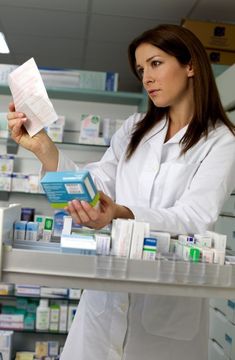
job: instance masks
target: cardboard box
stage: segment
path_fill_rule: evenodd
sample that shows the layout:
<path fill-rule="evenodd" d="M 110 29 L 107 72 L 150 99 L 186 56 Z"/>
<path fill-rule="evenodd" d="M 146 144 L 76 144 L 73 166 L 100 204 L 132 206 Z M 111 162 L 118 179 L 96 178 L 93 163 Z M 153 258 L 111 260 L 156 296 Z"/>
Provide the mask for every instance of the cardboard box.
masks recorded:
<path fill-rule="evenodd" d="M 181 23 L 182 26 L 192 31 L 201 41 L 206 48 L 226 50 L 229 51 L 235 51 L 235 24 L 212 22 L 199 21 L 188 19 L 183 19 Z"/>
<path fill-rule="evenodd" d="M 97 206 L 99 199 L 99 194 L 93 182 L 92 178 L 90 174 L 87 170 L 82 170 L 75 172 L 70 171 L 60 172 L 47 172 L 40 182 L 45 192 L 50 203 L 53 208 L 62 208 L 66 206 L 68 202 L 74 199 L 84 200 L 88 202 L 93 206 Z"/>
<path fill-rule="evenodd" d="M 210 62 L 212 63 L 228 65 L 231 65 L 235 63 L 235 51 L 224 51 L 217 49 L 210 49 L 206 48 L 206 51 L 209 57 Z"/>

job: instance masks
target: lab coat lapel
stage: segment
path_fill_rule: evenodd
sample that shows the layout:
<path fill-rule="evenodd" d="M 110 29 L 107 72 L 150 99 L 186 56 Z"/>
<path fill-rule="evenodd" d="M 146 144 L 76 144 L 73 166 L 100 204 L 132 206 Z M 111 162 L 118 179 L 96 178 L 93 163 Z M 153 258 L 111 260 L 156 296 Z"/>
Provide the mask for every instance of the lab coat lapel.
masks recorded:
<path fill-rule="evenodd" d="M 139 192 L 139 197 L 142 204 L 145 204 L 145 206 L 150 206 L 150 201 L 153 184 L 156 176 L 160 168 L 162 148 L 163 146 L 167 130 L 167 122 L 165 119 L 160 123 L 153 129 L 147 135 L 143 140 L 143 147 L 146 154 L 146 159 L 141 172 L 139 186 L 140 191 Z"/>

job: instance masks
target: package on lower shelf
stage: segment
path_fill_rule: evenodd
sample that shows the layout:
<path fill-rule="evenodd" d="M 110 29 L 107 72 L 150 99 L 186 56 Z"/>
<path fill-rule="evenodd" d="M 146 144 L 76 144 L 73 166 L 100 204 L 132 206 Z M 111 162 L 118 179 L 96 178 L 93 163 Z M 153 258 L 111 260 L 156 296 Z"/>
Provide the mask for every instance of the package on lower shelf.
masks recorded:
<path fill-rule="evenodd" d="M 69 292 L 68 288 L 59 288 L 51 287 L 41 286 L 40 292 L 40 296 L 43 297 L 49 297 L 53 298 L 54 297 L 58 298 L 59 297 L 64 298 L 68 298 L 68 294 Z"/>
<path fill-rule="evenodd" d="M 59 355 L 59 342 L 57 341 L 37 341 L 35 344 L 35 353 L 36 359 L 42 359 L 40 358 L 46 359 L 44 358 L 49 357 L 48 359 L 50 359 L 50 357 L 53 357 Z"/>
<path fill-rule="evenodd" d="M 40 291 L 41 287 L 39 285 L 35 285 L 19 284 L 15 284 L 15 295 L 32 296 L 40 296 Z"/>
<path fill-rule="evenodd" d="M 36 358 L 34 357 L 35 353 L 34 352 L 26 351 L 19 351 L 21 352 L 16 352 L 16 355 L 15 360 L 33 360 Z"/>
<path fill-rule="evenodd" d="M 12 295 L 14 292 L 14 284 L 12 284 L 0 283 L 0 295 Z"/>
<path fill-rule="evenodd" d="M 11 360 L 12 358 L 12 347 L 13 335 L 13 331 L 4 331 L 0 330 L 0 352 L 2 356 L 2 360 Z"/>
<path fill-rule="evenodd" d="M 1 172 L 0 175 L 0 191 L 6 191 L 10 192 L 11 190 L 12 179 L 12 175 L 11 173 L 7 173 Z"/>
<path fill-rule="evenodd" d="M 113 220 L 112 225 L 111 234 L 104 234 L 96 232 L 92 233 L 85 233 L 81 230 L 77 233 L 72 233 L 72 218 L 69 216 L 65 216 L 63 229 L 60 243 L 62 251 L 73 252 L 90 255 L 94 254 L 99 255 L 112 255 L 117 257 L 121 257 L 134 259 L 153 260 L 159 259 L 159 256 L 166 256 L 170 253 L 174 253 L 176 259 L 178 256 L 178 260 L 186 261 L 223 264 L 225 263 L 225 253 L 227 236 L 216 232 L 208 231 L 204 234 L 196 234 L 192 235 L 183 234 L 178 236 L 178 239 L 171 239 L 170 233 L 151 230 L 148 223 L 138 221 L 130 219 L 117 219 Z M 154 247 L 150 246 L 154 244 Z"/>
<path fill-rule="evenodd" d="M 24 327 L 24 315 L 22 314 L 0 314 L 0 328 L 9 329 L 23 329 Z"/>
<path fill-rule="evenodd" d="M 0 172 L 5 173 L 11 173 L 13 172 L 14 162 L 14 155 L 3 154 L 5 155 L 0 155 Z"/>
<path fill-rule="evenodd" d="M 12 173 L 12 178 L 11 189 L 12 191 L 21 192 L 29 192 L 29 176 L 23 173 L 17 172 L 19 173 L 16 172 Z"/>
<path fill-rule="evenodd" d="M 74 234 L 68 235 L 62 234 L 60 243 L 61 249 L 64 252 L 69 252 L 81 254 L 85 255 L 95 255 L 96 253 L 96 242 L 93 235 L 85 234 Z"/>

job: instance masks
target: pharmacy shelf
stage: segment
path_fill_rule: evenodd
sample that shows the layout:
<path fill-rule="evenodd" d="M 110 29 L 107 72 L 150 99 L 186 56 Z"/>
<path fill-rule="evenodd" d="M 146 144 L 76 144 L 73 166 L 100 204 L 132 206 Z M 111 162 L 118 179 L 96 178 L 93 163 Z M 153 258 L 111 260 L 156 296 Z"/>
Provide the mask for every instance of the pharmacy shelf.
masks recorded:
<path fill-rule="evenodd" d="M 12 328 L 8 328 L 0 327 L 0 331 L 13 331 L 19 333 L 25 333 L 42 334 L 46 334 L 51 336 L 52 335 L 66 335 L 68 334 L 67 330 L 66 332 L 62 332 L 49 330 L 41 331 L 43 330 L 30 329 L 26 329 Z"/>
<path fill-rule="evenodd" d="M 65 301 L 69 303 L 79 302 L 79 299 L 73 299 L 66 296 L 67 297 L 59 296 L 44 296 L 29 294 L 26 293 L 27 294 L 4 295 L 0 295 L 0 303 L 6 300 L 15 300 L 21 298 L 28 298 L 39 301 L 41 299 L 53 300 Z"/>
<path fill-rule="evenodd" d="M 127 259 L 110 256 L 96 256 L 62 252 L 59 243 L 36 242 L 30 245 L 25 241 L 18 245 L 11 242 L 12 236 L 13 223 L 20 218 L 21 207 L 18 203 L 4 208 L 0 208 L 0 281 L 6 283 L 28 284 L 32 285 L 36 284 L 44 286 L 90 289 L 108 291 L 150 294 L 162 294 L 170 296 L 210 297 L 231 298 L 235 298 L 235 265 L 224 265 L 188 262 L 159 259 L 152 261 Z"/>
<path fill-rule="evenodd" d="M 62 148 L 66 147 L 67 146 L 74 146 L 79 147 L 85 151 L 91 151 L 92 148 L 95 151 L 97 151 L 97 149 L 106 150 L 104 149 L 108 148 L 108 145 L 88 143 L 82 143 L 71 141 L 65 141 L 61 142 L 55 142 L 55 144 Z M 9 138 L 0 138 L 0 145 L 8 145 L 9 141 L 12 141 L 13 143 L 13 140 Z M 13 154 L 13 152 L 9 152 L 9 154 Z"/>
<path fill-rule="evenodd" d="M 63 253 L 59 250 L 47 251 L 33 250 L 14 248 L 11 246 L 3 246 L 3 252 L 1 274 L 1 281 L 6 283 L 29 284 L 35 284 L 47 286 L 57 286 L 76 287 L 86 289 L 93 289 L 105 291 L 112 291 L 175 296 L 235 298 L 235 266 L 231 265 L 224 265 L 176 261 L 158 260 L 154 261 L 134 260 L 109 256 L 104 257 L 100 256 L 83 255 L 68 253 Z"/>
<path fill-rule="evenodd" d="M 136 105 L 140 108 L 146 107 L 146 97 L 144 93 L 121 92 L 119 91 L 105 91 L 93 90 L 78 88 L 47 88 L 47 92 L 49 97 L 51 98 L 69 100 L 82 101 L 91 102 L 108 103 L 115 104 L 132 105 Z M 3 95 L 11 95 L 10 88 L 6 85 L 0 85 L 0 93 Z"/>

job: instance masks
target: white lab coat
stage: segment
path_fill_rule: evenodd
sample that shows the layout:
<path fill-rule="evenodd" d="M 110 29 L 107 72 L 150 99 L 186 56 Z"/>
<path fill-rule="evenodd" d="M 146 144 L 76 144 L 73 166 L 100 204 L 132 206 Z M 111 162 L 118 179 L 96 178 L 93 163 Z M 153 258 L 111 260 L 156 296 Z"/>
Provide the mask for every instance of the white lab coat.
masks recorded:
<path fill-rule="evenodd" d="M 141 114 L 135 114 L 128 118 L 113 138 L 110 147 L 99 162 L 87 165 L 99 189 L 104 191 L 119 203 L 130 208 L 134 214 L 136 219 L 150 222 L 151 228 L 177 234 L 182 233 L 202 233 L 207 229 L 212 229 L 225 200 L 235 187 L 235 138 L 224 125 L 218 126 L 215 130 L 211 130 L 207 138 L 203 138 L 181 158 L 179 141 L 188 127 L 182 129 L 164 144 L 168 123 L 165 118 L 146 135 L 130 160 L 125 161 L 125 152 L 133 126 L 141 118 Z M 82 297 L 60 360 L 141 360 L 145 359 L 150 360 L 207 360 L 208 322 L 207 300 L 196 298 L 101 292 L 85 290 Z M 58 170 L 72 170 L 77 168 L 74 163 L 60 153 Z"/>

